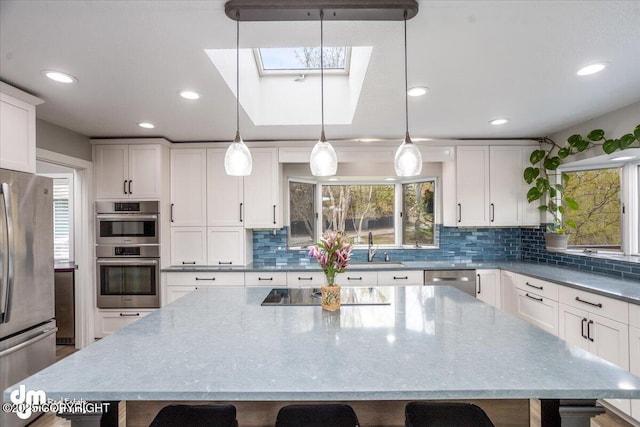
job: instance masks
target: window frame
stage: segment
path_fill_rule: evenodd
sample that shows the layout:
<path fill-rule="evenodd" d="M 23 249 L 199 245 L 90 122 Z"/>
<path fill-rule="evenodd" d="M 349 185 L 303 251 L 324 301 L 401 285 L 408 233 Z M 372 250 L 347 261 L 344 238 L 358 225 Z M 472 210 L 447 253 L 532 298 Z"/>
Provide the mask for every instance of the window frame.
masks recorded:
<path fill-rule="evenodd" d="M 317 242 L 318 238 L 318 229 L 320 222 L 318 216 L 318 182 L 312 179 L 299 178 L 289 177 L 287 180 L 286 192 L 287 196 L 287 216 L 286 220 L 287 228 L 287 249 L 305 249 Z M 313 207 L 315 215 L 314 226 L 314 241 L 308 246 L 290 246 L 289 243 L 291 240 L 291 206 L 290 187 L 292 182 L 314 185 L 314 196 Z"/>
<path fill-rule="evenodd" d="M 69 195 L 68 200 L 69 220 L 69 259 L 58 259 L 54 257 L 54 262 L 63 261 L 73 261 L 75 258 L 75 184 L 75 173 L 59 172 L 61 173 L 39 173 L 36 175 L 47 177 L 53 179 L 68 179 L 69 185 Z M 55 206 L 51 205 L 53 210 L 55 216 Z M 54 254 L 55 256 L 55 249 Z"/>
<path fill-rule="evenodd" d="M 290 76 L 313 75 L 320 75 L 321 71 L 319 68 L 279 69 L 264 69 L 261 55 L 260 48 L 253 48 L 253 53 L 256 64 L 258 70 L 259 76 L 263 77 L 270 76 Z M 345 52 L 344 67 L 339 69 L 333 68 L 324 68 L 323 72 L 326 75 L 342 75 L 347 76 L 350 74 L 351 58 L 351 46 L 344 46 Z M 290 49 L 302 48 L 303 46 L 297 47 L 287 47 Z M 325 48 L 336 47 L 343 47 L 341 46 L 325 46 Z M 314 47 L 318 48 L 321 46 L 316 46 Z"/>

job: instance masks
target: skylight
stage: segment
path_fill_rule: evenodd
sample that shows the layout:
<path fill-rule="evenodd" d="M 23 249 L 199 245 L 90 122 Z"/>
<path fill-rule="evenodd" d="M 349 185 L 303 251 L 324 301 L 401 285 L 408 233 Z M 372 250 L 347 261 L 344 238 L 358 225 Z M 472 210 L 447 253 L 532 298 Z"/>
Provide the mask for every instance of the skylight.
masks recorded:
<path fill-rule="evenodd" d="M 290 48 L 261 48 L 255 49 L 256 60 L 261 74 L 295 74 L 318 73 L 320 70 L 320 47 L 292 47 Z M 324 47 L 324 67 L 325 71 L 335 72 L 348 74 L 348 70 L 350 55 L 350 48 L 346 47 Z"/>

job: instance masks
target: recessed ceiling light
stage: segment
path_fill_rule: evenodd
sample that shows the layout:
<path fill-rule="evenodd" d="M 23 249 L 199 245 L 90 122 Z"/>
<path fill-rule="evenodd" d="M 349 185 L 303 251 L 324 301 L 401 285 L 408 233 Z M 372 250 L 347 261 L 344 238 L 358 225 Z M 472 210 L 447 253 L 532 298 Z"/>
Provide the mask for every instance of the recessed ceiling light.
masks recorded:
<path fill-rule="evenodd" d="M 500 118 L 492 120 L 489 123 L 494 126 L 497 126 L 505 124 L 509 121 L 507 118 Z"/>
<path fill-rule="evenodd" d="M 603 63 L 596 63 L 584 67 L 579 70 L 575 73 L 579 76 L 585 76 L 594 74 L 599 72 L 605 69 L 607 64 Z"/>
<path fill-rule="evenodd" d="M 183 98 L 190 100 L 196 100 L 200 98 L 200 94 L 197 93 L 197 92 L 189 90 L 184 90 L 179 92 L 179 95 Z"/>
<path fill-rule="evenodd" d="M 407 94 L 410 96 L 415 97 L 424 95 L 427 93 L 428 89 L 427 87 L 413 87 L 408 90 Z"/>
<path fill-rule="evenodd" d="M 137 124 L 139 125 L 137 126 L 147 129 L 151 129 L 155 128 L 155 125 L 151 123 L 147 122 L 142 122 Z"/>
<path fill-rule="evenodd" d="M 635 158 L 635 156 L 618 156 L 620 157 L 611 158 L 610 161 L 622 161 L 631 160 Z"/>
<path fill-rule="evenodd" d="M 67 84 L 74 83 L 78 81 L 74 76 L 61 72 L 53 70 L 43 70 L 41 73 L 48 78 L 57 82 Z"/>

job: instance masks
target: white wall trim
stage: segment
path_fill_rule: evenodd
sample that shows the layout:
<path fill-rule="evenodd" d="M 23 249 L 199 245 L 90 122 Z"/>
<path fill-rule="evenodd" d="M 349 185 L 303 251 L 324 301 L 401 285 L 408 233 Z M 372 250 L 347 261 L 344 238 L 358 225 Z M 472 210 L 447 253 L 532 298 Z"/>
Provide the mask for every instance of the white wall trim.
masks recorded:
<path fill-rule="evenodd" d="M 83 348 L 94 342 L 95 272 L 95 265 L 93 257 L 94 237 L 94 225 L 93 218 L 94 214 L 93 195 L 93 166 L 92 162 L 43 149 L 37 148 L 36 153 L 37 160 L 68 167 L 75 170 L 74 195 L 74 240 L 75 262 L 78 267 L 75 276 L 75 298 L 76 348 Z"/>

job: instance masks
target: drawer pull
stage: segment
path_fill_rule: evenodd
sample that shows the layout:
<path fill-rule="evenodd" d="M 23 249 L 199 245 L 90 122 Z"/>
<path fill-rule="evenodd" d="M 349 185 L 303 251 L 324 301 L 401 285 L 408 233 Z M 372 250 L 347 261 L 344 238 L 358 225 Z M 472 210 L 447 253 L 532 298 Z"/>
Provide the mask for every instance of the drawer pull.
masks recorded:
<path fill-rule="evenodd" d="M 581 322 L 581 336 L 586 339 L 588 339 L 588 335 L 585 332 L 585 326 L 587 323 L 588 319 L 584 318 L 583 318 Z"/>
<path fill-rule="evenodd" d="M 362 280 L 362 277 L 349 277 L 348 275 L 347 280 Z"/>
<path fill-rule="evenodd" d="M 261 281 L 272 281 L 273 279 L 273 277 L 266 278 L 258 277 L 258 280 Z"/>
<path fill-rule="evenodd" d="M 533 288 L 540 290 L 543 290 L 543 286 L 537 286 L 532 284 L 528 282 L 525 282 L 526 285 Z"/>
<path fill-rule="evenodd" d="M 118 314 L 122 317 L 139 317 L 140 315 L 140 313 L 120 313 Z"/>
<path fill-rule="evenodd" d="M 576 296 L 575 299 L 577 301 L 586 304 L 596 307 L 601 308 L 603 307 L 602 303 L 593 303 L 589 301 L 584 300 L 579 297 Z"/>
<path fill-rule="evenodd" d="M 589 320 L 589 321 L 587 324 L 587 338 L 592 342 L 594 342 L 594 339 L 591 334 L 591 325 L 595 324 L 594 323 L 593 320 Z"/>
<path fill-rule="evenodd" d="M 311 277 L 298 277 L 299 282 L 300 281 L 305 280 L 313 280 L 313 278 Z"/>
<path fill-rule="evenodd" d="M 543 301 L 543 298 L 539 298 L 532 296 L 527 293 L 526 292 L 525 296 L 531 299 L 541 302 Z"/>
<path fill-rule="evenodd" d="M 182 264 L 185 265 L 195 265 L 196 263 L 195 261 L 189 262 L 184 262 L 183 260 Z"/>
<path fill-rule="evenodd" d="M 396 280 L 408 280 L 408 276 L 393 276 L 393 279 Z"/>
<path fill-rule="evenodd" d="M 219 261 L 218 264 L 221 265 L 232 265 L 232 262 L 225 262 Z"/>
<path fill-rule="evenodd" d="M 204 278 L 196 277 L 195 280 L 198 281 L 215 281 L 216 279 L 215 277 L 209 278 Z"/>

